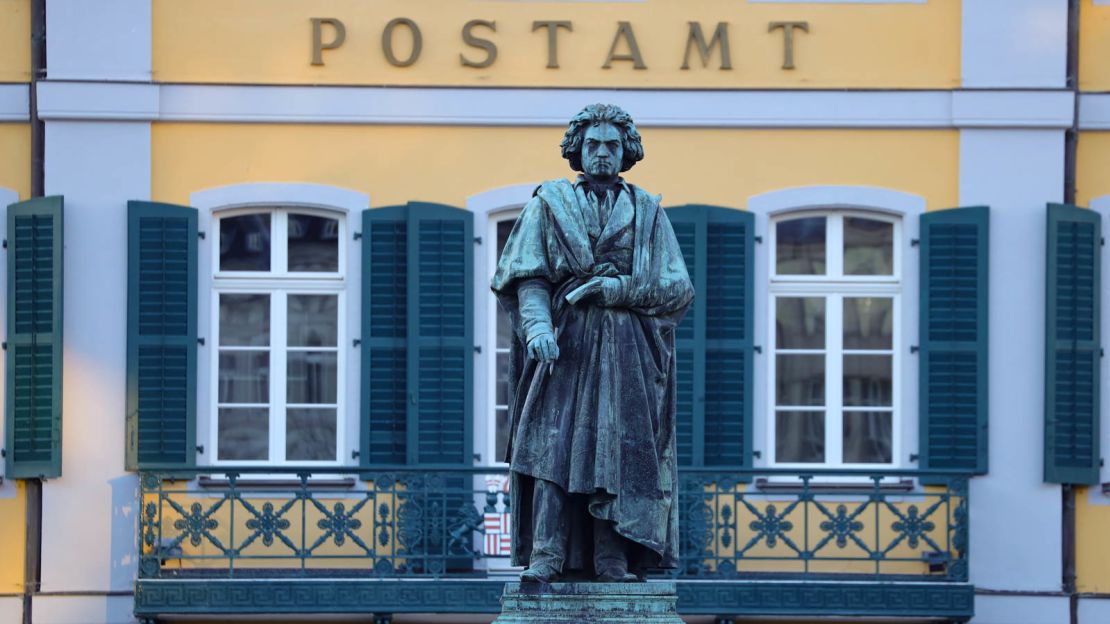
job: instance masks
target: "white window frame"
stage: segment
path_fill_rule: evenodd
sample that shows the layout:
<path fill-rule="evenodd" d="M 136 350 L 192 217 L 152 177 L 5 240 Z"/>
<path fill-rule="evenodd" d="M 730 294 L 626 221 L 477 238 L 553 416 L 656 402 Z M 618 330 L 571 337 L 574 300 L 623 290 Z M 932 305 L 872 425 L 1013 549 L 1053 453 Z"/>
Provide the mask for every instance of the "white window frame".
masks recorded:
<path fill-rule="evenodd" d="M 527 183 L 498 188 L 469 197 L 466 206 L 474 214 L 475 232 L 481 232 L 482 244 L 475 246 L 474 270 L 475 306 L 475 330 L 476 344 L 480 347 L 475 374 L 474 412 L 475 416 L 473 446 L 478 465 L 504 468 L 509 465 L 496 456 L 495 408 L 496 392 L 496 299 L 490 288 L 490 281 L 496 266 L 496 244 L 497 224 L 505 219 L 516 218 L 539 184 Z"/>
<path fill-rule="evenodd" d="M 769 430 L 773 427 L 774 398 L 769 385 L 774 356 L 770 289 L 774 242 L 771 238 L 771 221 L 785 215 L 805 211 L 851 210 L 855 212 L 890 215 L 901 222 L 900 232 L 896 234 L 895 247 L 896 258 L 901 258 L 901 291 L 897 312 L 901 327 L 901 364 L 896 385 L 902 386 L 894 409 L 901 414 L 900 431 L 893 445 L 901 449 L 900 455 L 892 448 L 892 465 L 864 465 L 869 468 L 915 468 L 917 464 L 909 459 L 918 450 L 918 357 L 908 352 L 918 341 L 919 255 L 916 245 L 919 238 L 919 216 L 926 211 L 926 199 L 914 194 L 870 186 L 824 185 L 782 189 L 749 197 L 746 202 L 747 209 L 753 213 L 756 239 L 763 242 L 755 247 L 753 272 L 755 301 L 754 344 L 764 348 L 754 356 L 753 411 L 753 439 L 755 443 L 755 467 L 769 467 L 773 455 Z M 828 464 L 801 464 L 807 468 L 835 467 Z"/>
<path fill-rule="evenodd" d="M 894 244 L 892 276 L 864 276 L 842 275 L 843 247 L 843 218 L 858 217 L 892 223 L 894 242 L 901 239 L 902 221 L 889 213 L 834 208 L 828 209 L 791 211 L 778 214 L 770 221 L 770 225 L 799 218 L 820 216 L 826 218 L 826 273 L 822 275 L 779 275 L 773 271 L 768 286 L 769 295 L 764 302 L 769 325 L 766 329 L 768 359 L 766 389 L 768 400 L 766 447 L 769 465 L 779 468 L 895 468 L 902 455 L 902 428 L 905 414 L 901 412 L 901 394 L 906 381 L 901 373 L 904 357 L 903 317 L 901 311 L 903 253 L 900 245 Z M 843 350 L 843 302 L 846 297 L 868 297 L 892 298 L 895 323 L 892 334 L 892 463 L 852 463 L 843 461 L 843 411 L 870 411 L 843 406 L 842 392 L 843 355 L 851 355 Z M 781 462 L 777 460 L 775 423 L 778 406 L 773 398 L 776 379 L 774 361 L 778 354 L 775 342 L 776 304 L 778 297 L 821 297 L 825 302 L 825 345 L 823 349 L 825 380 L 824 426 L 825 430 L 825 461 L 818 463 Z M 769 227 L 764 252 L 769 255 L 768 266 L 773 265 L 777 250 L 776 227 Z"/>
<path fill-rule="evenodd" d="M 7 326 L 7 254 L 0 254 L 0 299 L 4 300 L 4 305 L 0 305 L 0 328 L 6 336 Z M 7 228 L 6 207 L 19 201 L 19 194 L 13 190 L 0 186 L 0 207 L 4 208 L 4 214 L 0 216 L 0 239 L 7 239 Z M 0 458 L 0 499 L 14 498 L 16 494 L 15 482 L 6 478 L 6 458 Z M 6 399 L 7 383 L 0 383 L 0 446 L 2 446 L 5 434 L 6 420 Z M 0 357 L 0 380 L 6 379 L 6 357 Z"/>
<path fill-rule="evenodd" d="M 1101 384 L 1099 414 L 1100 423 L 1100 456 L 1104 456 L 1110 447 L 1110 365 L 1104 357 L 1100 361 L 1100 378 Z M 1100 323 L 1101 336 L 1104 344 L 1110 335 L 1110 314 L 1105 311 L 1110 302 L 1104 294 L 1110 293 L 1110 253 L 1104 248 L 1101 257 L 1100 275 L 1101 283 L 1101 292 L 1104 293 Z M 1092 199 L 1089 204 L 1090 208 L 1101 215 L 1103 232 L 1105 232 L 1110 215 L 1110 195 L 1104 195 Z M 1092 502 L 1105 505 L 1110 504 L 1110 496 L 1102 494 L 1100 487 L 1093 487 L 1089 490 L 1097 495 L 1092 494 Z M 1099 472 L 1100 482 L 1104 484 L 1110 482 L 1110 466 L 1105 461 Z"/>
<path fill-rule="evenodd" d="M 198 465 L 215 466 L 231 464 L 242 465 L 278 466 L 285 465 L 357 467 L 361 439 L 360 416 L 360 356 L 352 340 L 361 334 L 361 243 L 352 236 L 360 229 L 361 211 L 369 207 L 369 197 L 357 191 L 309 183 L 258 183 L 226 186 L 191 193 L 190 204 L 198 209 L 198 228 L 205 234 L 198 243 L 198 301 L 201 312 L 198 316 L 198 335 L 205 339 L 198 356 L 197 439 L 205 448 L 197 459 Z M 218 292 L 261 292 L 260 286 L 269 290 L 278 287 L 287 293 L 335 292 L 342 285 L 339 303 L 338 357 L 341 368 L 337 400 L 337 462 L 218 461 L 216 451 L 216 394 L 218 351 L 217 336 Z M 339 218 L 340 224 L 339 273 L 288 273 L 271 278 L 260 275 L 258 280 L 232 279 L 236 284 L 224 283 L 231 277 L 249 277 L 249 272 L 218 272 L 219 218 L 274 208 L 301 213 Z M 285 267 L 285 259 L 272 250 L 271 267 Z M 280 381 L 271 362 L 271 400 Z M 274 314 L 276 305 L 271 297 L 271 328 L 285 321 Z M 272 224 L 272 241 L 285 234 L 276 227 L 279 219 Z M 271 426 L 271 446 L 278 434 Z M 270 344 L 271 352 L 279 346 Z"/>

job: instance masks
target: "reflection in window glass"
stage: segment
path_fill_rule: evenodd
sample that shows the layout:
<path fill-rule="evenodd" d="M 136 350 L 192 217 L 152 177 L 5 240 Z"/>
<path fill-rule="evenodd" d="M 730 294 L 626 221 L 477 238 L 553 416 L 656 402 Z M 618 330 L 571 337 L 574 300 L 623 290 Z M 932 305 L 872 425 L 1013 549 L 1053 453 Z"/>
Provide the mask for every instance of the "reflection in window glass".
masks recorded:
<path fill-rule="evenodd" d="M 826 217 L 821 216 L 792 219 L 779 222 L 776 227 L 776 273 L 780 275 L 824 275 L 826 271 Z"/>
<path fill-rule="evenodd" d="M 776 415 L 776 458 L 778 462 L 793 463 L 819 463 L 825 461 L 825 425 L 823 412 L 779 411 Z"/>
<path fill-rule="evenodd" d="M 265 351 L 233 351 L 221 350 L 219 357 L 219 372 L 218 401 L 222 404 L 234 403 L 259 404 L 269 403 L 269 353 Z"/>
<path fill-rule="evenodd" d="M 845 412 L 843 420 L 843 442 L 844 462 L 849 463 L 871 463 L 888 464 L 892 462 L 892 412 Z"/>
<path fill-rule="evenodd" d="M 776 344 L 779 349 L 823 349 L 825 345 L 825 299 L 820 297 L 778 297 L 776 301 Z"/>
<path fill-rule="evenodd" d="M 288 217 L 288 271 L 293 272 L 337 272 L 339 251 L 339 220 L 313 215 L 290 213 Z"/>
<path fill-rule="evenodd" d="M 287 402 L 291 404 L 335 404 L 337 399 L 337 356 L 336 352 L 290 351 L 287 357 Z"/>
<path fill-rule="evenodd" d="M 289 294 L 288 299 L 288 327 L 287 344 L 292 347 L 337 347 L 338 325 L 338 295 L 319 295 Z"/>
<path fill-rule="evenodd" d="M 268 460 L 269 446 L 269 413 L 267 408 L 220 408 L 218 412 L 218 459 L 231 461 L 258 460 Z"/>
<path fill-rule="evenodd" d="M 271 214 L 263 213 L 220 218 L 220 255 L 219 266 L 221 271 L 269 271 L 271 252 Z"/>
<path fill-rule="evenodd" d="M 336 409 L 316 409 L 292 408 L 287 411 L 286 432 L 286 460 L 291 461 L 335 461 L 337 432 L 336 425 Z"/>
<path fill-rule="evenodd" d="M 893 223 L 857 217 L 844 217 L 844 252 L 843 269 L 845 275 L 893 275 L 893 232 L 894 228 Z"/>
<path fill-rule="evenodd" d="M 776 357 L 776 403 L 781 406 L 822 406 L 825 401 L 825 356 L 820 354 L 814 355 L 785 354 L 779 352 Z"/>
<path fill-rule="evenodd" d="M 268 294 L 240 294 L 225 293 L 219 295 L 219 342 L 221 346 L 269 346 L 270 333 L 270 298 Z"/>
<path fill-rule="evenodd" d="M 858 350 L 888 350 L 892 348 L 894 318 L 893 317 L 893 299 L 888 297 L 844 297 L 843 302 L 843 314 L 844 324 L 843 345 L 845 349 Z"/>
<path fill-rule="evenodd" d="M 892 406 L 892 355 L 843 355 L 843 404 L 847 406 L 879 406 L 888 407 Z"/>
<path fill-rule="evenodd" d="M 508 364 L 512 341 L 512 329 L 508 314 L 494 301 L 496 330 L 494 400 L 494 417 L 493 422 L 495 441 L 495 456 L 489 459 L 492 463 L 505 461 L 505 452 L 508 442 L 510 422 L 508 412 Z M 516 222 L 515 218 L 501 220 L 496 226 L 496 259 L 500 258 L 508 238 Z"/>

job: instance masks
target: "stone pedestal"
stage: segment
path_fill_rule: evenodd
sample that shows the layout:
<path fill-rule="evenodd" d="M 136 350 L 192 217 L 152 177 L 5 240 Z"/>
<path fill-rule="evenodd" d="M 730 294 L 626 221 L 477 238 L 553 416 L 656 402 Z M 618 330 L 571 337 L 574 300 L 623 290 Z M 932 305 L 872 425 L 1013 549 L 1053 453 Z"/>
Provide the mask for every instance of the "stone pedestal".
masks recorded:
<path fill-rule="evenodd" d="M 594 623 L 613 624 L 683 624 L 676 610 L 676 585 L 672 582 L 621 583 L 558 583 L 548 584 L 511 582 L 506 584 L 501 601 L 503 611 L 493 624 L 590 624 Z"/>

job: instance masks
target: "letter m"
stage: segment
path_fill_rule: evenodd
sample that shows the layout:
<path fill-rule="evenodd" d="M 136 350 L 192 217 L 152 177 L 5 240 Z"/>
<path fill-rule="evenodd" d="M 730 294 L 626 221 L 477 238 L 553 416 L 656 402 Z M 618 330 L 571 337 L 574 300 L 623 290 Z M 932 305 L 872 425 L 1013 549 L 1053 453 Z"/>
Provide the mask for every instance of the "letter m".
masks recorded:
<path fill-rule="evenodd" d="M 696 46 L 704 68 L 708 66 L 713 49 L 719 45 L 721 53 L 721 61 L 720 70 L 732 70 L 728 32 L 728 24 L 724 22 L 719 22 L 712 37 L 707 44 L 700 22 L 689 22 L 689 32 L 687 40 L 684 61 L 681 69 L 686 70 L 690 69 L 690 57 L 692 49 Z"/>

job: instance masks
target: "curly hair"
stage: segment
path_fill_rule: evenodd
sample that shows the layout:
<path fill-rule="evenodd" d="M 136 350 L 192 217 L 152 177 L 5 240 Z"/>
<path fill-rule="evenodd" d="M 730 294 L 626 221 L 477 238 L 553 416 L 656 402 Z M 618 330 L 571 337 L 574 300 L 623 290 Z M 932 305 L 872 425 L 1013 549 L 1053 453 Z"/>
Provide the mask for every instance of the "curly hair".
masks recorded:
<path fill-rule="evenodd" d="M 634 164 L 643 159 L 644 153 L 641 138 L 630 115 L 618 106 L 607 104 L 593 104 L 587 106 L 572 118 L 561 143 L 562 156 L 569 161 L 570 167 L 575 171 L 582 171 L 581 150 L 586 128 L 604 123 L 610 123 L 620 131 L 622 138 L 623 155 L 620 172 L 628 171 Z"/>

